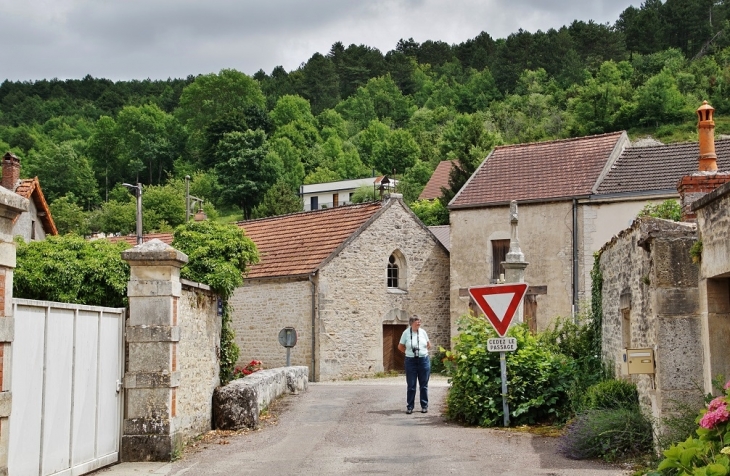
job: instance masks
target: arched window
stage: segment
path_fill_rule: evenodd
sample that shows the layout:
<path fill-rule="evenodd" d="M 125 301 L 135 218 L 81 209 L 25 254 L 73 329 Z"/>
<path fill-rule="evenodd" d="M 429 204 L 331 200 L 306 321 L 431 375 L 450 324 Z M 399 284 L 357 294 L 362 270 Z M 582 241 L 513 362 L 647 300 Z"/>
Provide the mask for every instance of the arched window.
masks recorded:
<path fill-rule="evenodd" d="M 387 288 L 399 288 L 399 268 L 397 260 L 394 254 L 391 254 L 387 267 Z"/>
<path fill-rule="evenodd" d="M 391 291 L 406 291 L 407 285 L 407 266 L 405 258 L 399 250 L 394 250 L 388 259 L 386 278 L 387 289 Z"/>

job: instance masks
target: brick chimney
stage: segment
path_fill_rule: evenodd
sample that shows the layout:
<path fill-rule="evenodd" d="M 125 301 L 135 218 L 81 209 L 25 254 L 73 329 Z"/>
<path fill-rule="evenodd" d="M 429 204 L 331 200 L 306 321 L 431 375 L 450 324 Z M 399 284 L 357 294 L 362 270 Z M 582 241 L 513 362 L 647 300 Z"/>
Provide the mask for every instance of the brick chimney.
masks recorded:
<path fill-rule="evenodd" d="M 680 195 L 680 204 L 682 208 L 682 221 L 696 221 L 696 215 L 691 209 L 692 203 L 721 185 L 730 181 L 730 172 L 718 172 L 717 166 L 714 139 L 714 108 L 705 101 L 697 110 L 698 117 L 699 155 L 698 171 L 683 177 L 679 182 L 677 188 Z"/>
<path fill-rule="evenodd" d="M 19 158 L 10 152 L 7 152 L 2 159 L 2 180 L 0 183 L 4 188 L 14 192 L 20 178 L 20 162 Z"/>

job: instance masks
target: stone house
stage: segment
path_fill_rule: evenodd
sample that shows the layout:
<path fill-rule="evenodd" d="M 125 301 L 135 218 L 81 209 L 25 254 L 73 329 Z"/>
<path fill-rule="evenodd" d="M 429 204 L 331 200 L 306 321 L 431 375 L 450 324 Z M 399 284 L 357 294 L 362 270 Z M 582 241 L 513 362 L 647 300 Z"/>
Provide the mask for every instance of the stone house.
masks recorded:
<path fill-rule="evenodd" d="M 643 207 L 643 202 L 606 218 L 606 209 L 597 214 L 593 200 L 599 186 L 621 154 L 630 144 L 625 131 L 572 139 L 495 147 L 449 204 L 451 233 L 451 287 L 450 292 L 452 333 L 456 333 L 457 318 L 469 310 L 468 287 L 493 283 L 502 273 L 510 238 L 509 205 L 512 200 L 519 202 L 520 220 L 520 244 L 529 265 L 525 272 L 525 281 L 531 286 L 525 298 L 524 318 L 533 330 L 544 330 L 555 316 L 570 316 L 581 298 L 585 298 L 594 251 L 624 226 Z"/>
<path fill-rule="evenodd" d="M 711 107 L 706 104 L 698 109 L 700 143 L 662 146 L 662 154 L 652 149 L 646 168 L 659 175 L 665 175 L 688 163 L 694 163 L 695 171 L 675 180 L 683 209 L 681 223 L 649 218 L 639 219 L 603 246 L 600 252 L 600 267 L 602 274 L 603 339 L 602 348 L 604 360 L 613 364 L 617 376 L 633 380 L 637 385 L 642 403 L 658 418 L 671 414 L 679 403 L 700 406 L 705 393 L 713 391 L 712 378 L 730 375 L 730 363 L 726 350 L 730 328 L 726 323 L 730 310 L 727 278 L 730 268 L 727 240 L 728 226 L 727 213 L 730 172 L 718 172 L 718 163 L 727 168 L 729 148 L 726 141 L 718 141 L 718 150 L 724 157 L 717 161 Z M 651 362 L 645 367 L 633 367 L 632 350 L 636 349 Z M 703 246 L 700 265 L 692 262 L 698 255 L 698 234 Z M 658 157 L 663 157 L 663 167 L 659 167 Z"/>
<path fill-rule="evenodd" d="M 298 343 L 291 350 L 291 364 L 311 367 L 310 379 L 319 381 L 402 369 L 403 357 L 396 349 L 402 331 L 406 329 L 409 317 L 417 313 L 421 318 L 436 350 L 440 346 L 448 348 L 450 341 L 449 305 L 449 252 L 407 207 L 399 195 L 392 194 L 386 200 L 268 218 L 238 223 L 258 246 L 261 262 L 251 268 L 243 286 L 236 290 L 230 301 L 233 308 L 232 323 L 241 352 L 238 364 L 243 365 L 254 359 L 262 360 L 266 367 L 284 366 L 287 352 L 278 342 L 278 333 L 283 327 L 294 327 L 298 335 Z"/>
<path fill-rule="evenodd" d="M 8 151 L 2 158 L 2 177 L 0 184 L 5 188 L 29 200 L 29 209 L 16 217 L 13 224 L 12 234 L 23 238 L 26 242 L 45 239 L 46 235 L 57 235 L 58 233 L 49 208 L 37 177 L 30 179 L 20 179 L 20 159 Z"/>

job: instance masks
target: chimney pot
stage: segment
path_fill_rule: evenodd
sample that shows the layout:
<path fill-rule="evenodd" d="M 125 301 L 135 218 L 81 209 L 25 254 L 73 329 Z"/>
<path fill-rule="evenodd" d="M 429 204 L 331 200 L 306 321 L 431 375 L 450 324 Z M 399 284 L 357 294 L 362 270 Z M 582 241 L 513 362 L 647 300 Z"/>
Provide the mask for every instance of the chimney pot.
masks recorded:
<path fill-rule="evenodd" d="M 715 124 L 713 115 L 715 109 L 705 101 L 697 110 L 698 120 L 699 149 L 700 149 L 698 170 L 702 172 L 713 172 L 718 170 L 717 165 L 717 157 L 715 152 L 714 135 Z"/>
<path fill-rule="evenodd" d="M 20 159 L 9 151 L 2 157 L 2 179 L 0 182 L 1 186 L 9 190 L 14 192 L 20 177 Z"/>

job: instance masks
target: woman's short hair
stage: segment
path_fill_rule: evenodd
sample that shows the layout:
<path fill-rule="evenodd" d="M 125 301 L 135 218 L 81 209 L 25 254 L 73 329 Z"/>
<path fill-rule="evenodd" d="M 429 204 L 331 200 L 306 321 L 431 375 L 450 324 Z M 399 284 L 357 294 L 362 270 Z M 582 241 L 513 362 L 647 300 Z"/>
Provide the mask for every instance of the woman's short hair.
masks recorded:
<path fill-rule="evenodd" d="M 415 315 L 414 315 L 409 318 L 409 324 L 411 324 L 415 321 L 419 321 L 421 320 L 419 316 Z"/>

